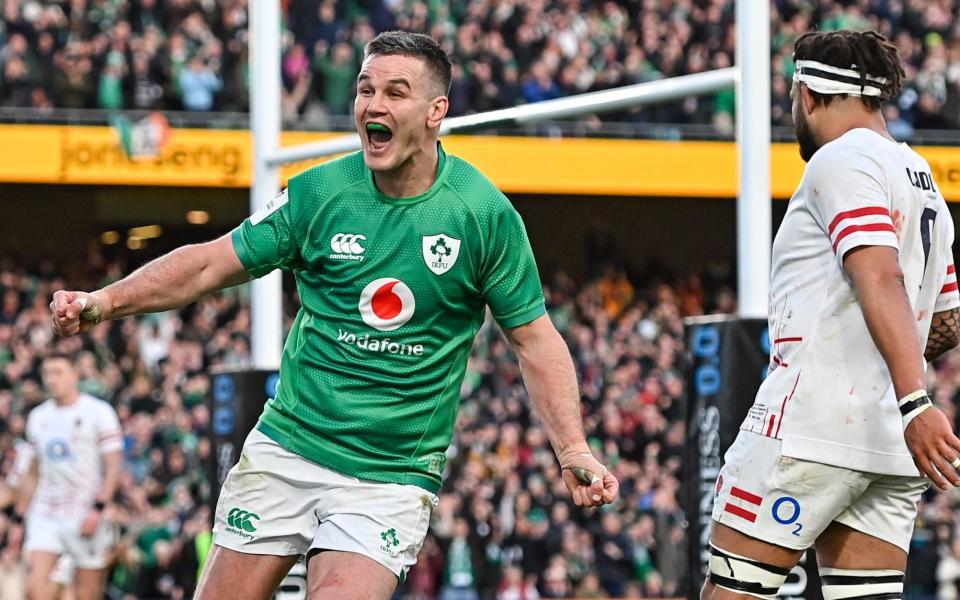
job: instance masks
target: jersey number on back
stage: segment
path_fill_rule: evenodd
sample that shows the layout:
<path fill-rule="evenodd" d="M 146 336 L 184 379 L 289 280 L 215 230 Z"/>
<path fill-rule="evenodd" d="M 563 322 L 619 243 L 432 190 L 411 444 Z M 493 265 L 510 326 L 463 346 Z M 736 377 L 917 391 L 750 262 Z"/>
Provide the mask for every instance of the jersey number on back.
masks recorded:
<path fill-rule="evenodd" d="M 934 222 L 938 214 L 935 208 L 928 207 L 923 210 L 920 221 L 921 231 L 921 238 L 924 255 L 924 272 L 925 274 L 931 248 L 933 233 Z"/>

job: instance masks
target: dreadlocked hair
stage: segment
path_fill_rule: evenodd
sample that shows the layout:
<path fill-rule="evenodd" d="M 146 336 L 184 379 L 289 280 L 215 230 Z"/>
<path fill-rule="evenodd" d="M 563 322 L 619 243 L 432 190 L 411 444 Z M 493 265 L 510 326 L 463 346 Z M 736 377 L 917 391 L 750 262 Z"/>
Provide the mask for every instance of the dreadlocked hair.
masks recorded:
<path fill-rule="evenodd" d="M 894 97 L 901 88 L 905 74 L 899 58 L 898 49 L 882 35 L 874 31 L 863 31 L 840 30 L 828 32 L 808 32 L 797 39 L 794 45 L 794 61 L 803 60 L 812 60 L 840 68 L 858 70 L 862 87 L 866 86 L 866 76 L 881 77 L 887 79 L 879 96 L 860 96 L 859 99 L 871 110 L 879 110 L 883 103 Z M 847 94 L 823 94 L 809 90 L 815 102 L 827 105 L 837 96 L 847 97 Z"/>

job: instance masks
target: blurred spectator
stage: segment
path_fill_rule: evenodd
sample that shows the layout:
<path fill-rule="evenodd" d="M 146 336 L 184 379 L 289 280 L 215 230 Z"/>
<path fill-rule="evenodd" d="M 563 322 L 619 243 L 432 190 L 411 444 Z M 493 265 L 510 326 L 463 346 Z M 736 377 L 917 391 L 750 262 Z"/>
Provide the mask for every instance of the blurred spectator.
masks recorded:
<path fill-rule="evenodd" d="M 900 109 L 895 105 L 890 104 L 884 107 L 883 113 L 885 118 L 888 130 L 895 139 L 902 142 L 909 142 L 914 134 L 914 127 L 901 117 Z"/>
<path fill-rule="evenodd" d="M 214 71 L 201 56 L 196 56 L 189 61 L 187 68 L 181 69 L 178 80 L 184 109 L 192 111 L 210 111 L 214 104 L 214 94 L 222 87 L 222 83 Z"/>
<path fill-rule="evenodd" d="M 349 115 L 353 99 L 353 90 L 358 67 L 353 46 L 345 42 L 337 43 L 330 49 L 329 54 L 325 51 L 325 41 L 316 46 L 313 62 L 313 69 L 320 77 L 320 85 L 323 91 L 322 96 L 326 109 L 330 114 L 339 115 Z"/>
<path fill-rule="evenodd" d="M 598 576 L 594 573 L 589 573 L 584 578 L 580 585 L 576 588 L 574 595 L 576 598 L 589 599 L 596 599 L 605 597 L 605 593 L 600 588 Z"/>
<path fill-rule="evenodd" d="M 938 600 L 956 600 L 960 594 L 960 559 L 960 539 L 956 539 L 950 546 L 949 551 L 941 559 L 936 571 L 936 576 L 938 584 L 938 589 L 937 596 Z"/>
<path fill-rule="evenodd" d="M 914 127 L 918 129 L 943 129 L 950 126 L 949 120 L 943 113 L 943 103 L 934 94 L 920 94 L 920 98 L 914 114 Z"/>
<path fill-rule="evenodd" d="M 627 583 L 631 578 L 632 572 L 633 553 L 628 540 L 623 532 L 623 522 L 616 513 L 606 512 L 601 521 L 601 529 L 596 538 L 597 568 L 600 574 L 601 585 L 611 597 L 623 597 Z"/>
<path fill-rule="evenodd" d="M 440 600 L 477 600 L 479 596 L 476 587 L 476 580 L 474 564 L 474 559 L 468 538 L 469 526 L 466 520 L 458 517 L 454 522 L 454 526 L 451 539 L 449 540 L 445 563 L 445 572 L 444 583 L 439 596 Z"/>
<path fill-rule="evenodd" d="M 498 600 L 539 600 L 541 597 L 534 583 L 537 576 L 533 574 L 525 575 L 522 569 L 515 567 L 508 567 L 505 571 L 503 580 L 498 587 L 496 598 Z"/>
<path fill-rule="evenodd" d="M 560 96 L 560 90 L 557 84 L 550 75 L 548 68 L 543 62 L 537 62 L 532 66 L 526 82 L 522 88 L 524 99 L 529 103 L 531 103 L 554 99 Z"/>
<path fill-rule="evenodd" d="M 291 50 L 283 57 L 282 64 L 282 74 L 283 80 L 288 87 L 292 87 L 294 83 L 307 73 L 309 66 L 309 61 L 303 46 L 299 44 L 295 44 Z"/>
<path fill-rule="evenodd" d="M 3 78 L 0 82 L 0 103 L 6 106 L 25 106 L 29 104 L 30 93 L 32 85 L 28 78 L 29 74 L 23 58 L 16 56 L 11 56 L 5 63 L 3 69 Z"/>
<path fill-rule="evenodd" d="M 107 64 L 101 76 L 98 91 L 98 107 L 107 110 L 118 110 L 123 108 L 123 80 L 126 70 L 123 55 L 112 53 L 107 56 Z"/>
<path fill-rule="evenodd" d="M 80 53 L 79 48 L 69 46 L 57 56 L 55 63 L 56 67 L 53 78 L 52 87 L 56 106 L 66 108 L 88 108 L 93 100 L 92 88 L 92 60 Z"/>
<path fill-rule="evenodd" d="M 133 55 L 131 78 L 129 88 L 129 97 L 126 102 L 130 108 L 143 110 L 148 109 L 159 109 L 163 107 L 163 88 L 147 54 L 142 52 L 138 52 Z"/>

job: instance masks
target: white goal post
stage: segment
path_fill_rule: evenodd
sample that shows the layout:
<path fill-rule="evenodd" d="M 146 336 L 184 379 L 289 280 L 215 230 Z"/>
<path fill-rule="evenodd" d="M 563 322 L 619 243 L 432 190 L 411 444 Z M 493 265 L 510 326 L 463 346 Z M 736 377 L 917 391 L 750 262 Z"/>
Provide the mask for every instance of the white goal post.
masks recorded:
<path fill-rule="evenodd" d="M 492 127 L 613 111 L 711 93 L 737 85 L 737 132 L 740 184 L 737 211 L 737 241 L 738 293 L 741 317 L 766 317 L 769 280 L 771 224 L 769 168 L 770 120 L 770 96 L 769 3 L 737 1 L 737 30 L 736 67 L 677 77 L 444 120 L 440 135 Z M 280 0 L 259 0 L 251 3 L 251 127 L 254 161 L 250 200 L 251 212 L 258 210 L 279 192 L 279 170 L 282 165 L 360 149 L 358 134 L 295 146 L 281 148 Z M 251 301 L 253 368 L 262 369 L 278 368 L 282 349 L 282 302 L 280 273 L 276 271 L 254 282 Z"/>

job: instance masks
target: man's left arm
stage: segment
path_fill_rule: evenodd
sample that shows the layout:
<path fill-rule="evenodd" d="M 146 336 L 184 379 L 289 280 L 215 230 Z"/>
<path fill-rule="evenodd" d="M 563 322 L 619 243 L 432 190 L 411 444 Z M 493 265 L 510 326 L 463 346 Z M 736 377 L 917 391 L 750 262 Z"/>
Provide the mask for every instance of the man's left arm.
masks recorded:
<path fill-rule="evenodd" d="M 924 474 L 941 490 L 946 490 L 949 484 L 960 488 L 960 475 L 955 464 L 960 452 L 960 441 L 953 432 L 952 426 L 944 414 L 932 405 L 926 391 L 920 338 L 916 329 L 916 319 L 904 286 L 904 277 L 898 261 L 898 249 L 882 246 L 858 246 L 844 257 L 844 268 L 854 287 L 869 332 L 887 367 L 904 421 L 904 439 L 920 472 Z"/>
<path fill-rule="evenodd" d="M 96 498 L 98 505 L 101 501 L 105 505 L 109 504 L 114 497 L 119 481 L 122 464 L 122 454 L 119 449 L 109 451 L 103 453 L 102 457 L 104 464 L 104 471 L 103 480 Z"/>
<path fill-rule="evenodd" d="M 94 501 L 81 525 L 81 535 L 88 537 L 93 535 L 103 517 L 104 509 L 108 507 L 113 499 L 119 483 L 121 473 L 123 457 L 122 453 L 123 443 L 123 435 L 118 416 L 112 407 L 104 404 L 97 409 L 97 426 L 99 447 L 102 464 L 102 480 Z"/>
<path fill-rule="evenodd" d="M 529 323 L 504 330 L 518 357 L 523 379 L 534 407 L 546 430 L 549 439 L 560 461 L 564 480 L 577 505 L 596 506 L 612 502 L 618 493 L 619 482 L 593 455 L 586 441 L 582 424 L 579 392 L 573 363 L 566 345 L 546 314 Z M 595 476 L 589 484 L 575 474 L 585 477 Z"/>
<path fill-rule="evenodd" d="M 99 489 L 94 501 L 81 525 L 80 533 L 84 537 L 89 537 L 93 535 L 103 518 L 103 512 L 112 500 L 118 485 L 122 466 L 122 454 L 120 450 L 104 451 L 101 456 L 104 464 L 103 478 Z"/>
<path fill-rule="evenodd" d="M 520 216 L 509 204 L 508 200 L 500 194 L 500 209 L 486 219 L 489 243 L 485 251 L 479 276 L 483 297 L 497 322 L 505 332 L 519 358 L 523 378 L 532 402 L 546 429 L 549 439 L 560 462 L 564 481 L 577 505 L 594 506 L 613 501 L 618 492 L 618 482 L 592 454 L 586 442 L 581 419 L 580 400 L 574 367 L 567 346 L 546 314 L 539 274 L 530 244 Z"/>
<path fill-rule="evenodd" d="M 957 346 L 960 341 L 960 289 L 952 256 L 952 248 L 953 236 L 951 228 L 942 240 L 944 253 L 951 257 L 947 265 L 940 291 L 936 300 L 927 339 L 924 355 L 927 362 L 932 362 L 950 350 Z"/>
<path fill-rule="evenodd" d="M 949 310 L 934 313 L 932 319 L 924 355 L 927 362 L 932 362 L 956 346 L 960 343 L 960 308 L 953 308 Z"/>

